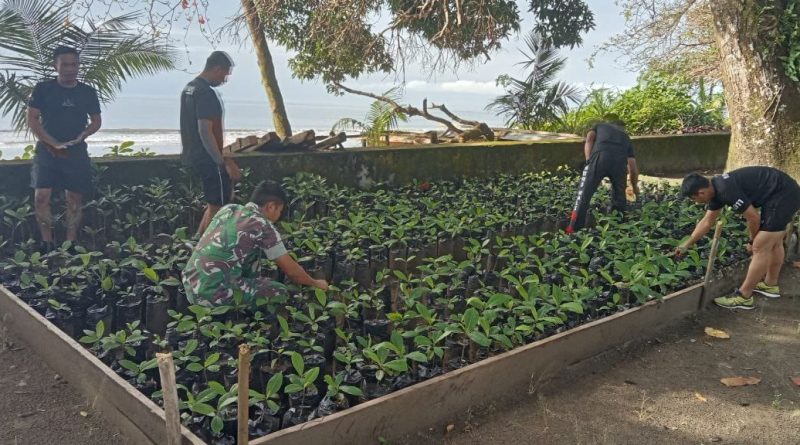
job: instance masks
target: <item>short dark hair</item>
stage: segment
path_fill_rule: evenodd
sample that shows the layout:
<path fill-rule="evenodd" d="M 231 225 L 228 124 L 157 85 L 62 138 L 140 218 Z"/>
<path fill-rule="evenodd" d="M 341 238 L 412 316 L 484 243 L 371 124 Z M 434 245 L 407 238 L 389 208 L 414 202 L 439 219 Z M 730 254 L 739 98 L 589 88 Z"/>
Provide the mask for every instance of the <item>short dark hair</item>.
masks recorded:
<path fill-rule="evenodd" d="M 69 54 L 74 54 L 75 56 L 79 56 L 79 52 L 75 48 L 67 46 L 61 45 L 54 49 L 53 54 L 53 61 L 57 60 L 60 55 Z"/>
<path fill-rule="evenodd" d="M 686 197 L 691 197 L 697 194 L 700 189 L 708 187 L 710 184 L 710 180 L 706 177 L 698 173 L 694 172 L 689 174 L 684 177 L 682 185 L 681 190 L 682 195 Z"/>
<path fill-rule="evenodd" d="M 605 122 L 622 127 L 626 127 L 625 121 L 620 118 L 617 114 L 613 113 L 608 113 L 605 117 Z"/>
<path fill-rule="evenodd" d="M 261 207 L 270 202 L 279 202 L 283 204 L 287 204 L 288 200 L 285 190 L 276 181 L 266 180 L 259 183 L 254 190 L 251 196 L 250 201 Z"/>
<path fill-rule="evenodd" d="M 206 61 L 204 70 L 210 70 L 216 67 L 221 67 L 226 69 L 231 68 L 234 64 L 232 59 L 229 54 L 223 51 L 213 51 L 209 56 Z"/>

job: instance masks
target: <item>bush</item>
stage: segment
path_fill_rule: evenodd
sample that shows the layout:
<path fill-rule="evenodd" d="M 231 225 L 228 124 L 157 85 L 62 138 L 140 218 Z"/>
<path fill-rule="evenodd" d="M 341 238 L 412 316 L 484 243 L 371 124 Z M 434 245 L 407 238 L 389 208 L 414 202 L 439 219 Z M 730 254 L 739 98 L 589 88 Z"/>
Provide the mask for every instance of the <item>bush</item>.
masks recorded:
<path fill-rule="evenodd" d="M 595 124 L 613 115 L 625 121 L 628 131 L 633 135 L 650 134 L 669 134 L 720 130 L 727 127 L 725 108 L 722 92 L 715 92 L 714 87 L 706 88 L 702 80 L 696 83 L 681 78 L 652 73 L 641 76 L 637 85 L 625 91 L 617 92 L 604 88 L 591 90 L 584 101 L 575 109 L 568 111 L 559 121 L 552 121 L 542 126 L 541 130 L 572 133 L 582 135 Z"/>

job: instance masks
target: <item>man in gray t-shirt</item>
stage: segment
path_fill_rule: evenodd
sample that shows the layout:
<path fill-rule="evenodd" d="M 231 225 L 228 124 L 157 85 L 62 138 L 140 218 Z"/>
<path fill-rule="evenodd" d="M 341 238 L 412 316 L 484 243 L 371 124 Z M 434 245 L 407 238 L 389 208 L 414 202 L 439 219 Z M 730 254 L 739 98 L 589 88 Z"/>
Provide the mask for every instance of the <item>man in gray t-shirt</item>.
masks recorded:
<path fill-rule="evenodd" d="M 222 155 L 224 127 L 224 108 L 215 88 L 225 83 L 233 67 L 233 61 L 227 53 L 215 50 L 208 58 L 203 72 L 185 86 L 181 95 L 180 122 L 182 149 L 181 159 L 202 181 L 207 206 L 197 234 L 202 234 L 213 217 L 222 206 L 231 202 L 233 197 L 232 183 L 241 179 L 240 170 L 233 159 Z"/>

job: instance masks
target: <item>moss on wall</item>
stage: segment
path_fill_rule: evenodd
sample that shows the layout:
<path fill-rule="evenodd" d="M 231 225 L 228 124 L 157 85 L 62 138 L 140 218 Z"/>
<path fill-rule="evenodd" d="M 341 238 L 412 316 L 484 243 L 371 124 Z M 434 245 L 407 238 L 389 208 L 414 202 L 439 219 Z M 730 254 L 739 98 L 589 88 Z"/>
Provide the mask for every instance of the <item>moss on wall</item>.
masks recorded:
<path fill-rule="evenodd" d="M 338 184 L 368 188 L 380 183 L 405 184 L 415 179 L 432 180 L 460 177 L 486 177 L 501 173 L 519 174 L 525 172 L 551 170 L 564 164 L 577 169 L 583 164 L 582 140 L 573 140 L 525 143 L 515 142 L 503 142 L 355 149 L 337 152 L 262 154 L 247 154 L 236 157 L 241 167 L 250 168 L 257 178 L 280 178 L 300 172 L 307 172 L 319 174 Z M 706 134 L 698 135 L 664 136 L 633 138 L 641 173 L 652 175 L 677 175 L 696 170 L 709 171 L 722 170 L 725 164 L 729 139 L 729 134 Z M 180 158 L 174 155 L 146 158 L 98 158 L 94 160 L 97 167 L 103 170 L 103 184 L 114 185 L 145 183 L 152 177 L 175 178 L 180 176 Z M 30 161 L 0 161 L 0 192 L 4 195 L 17 195 L 29 193 L 30 174 Z"/>

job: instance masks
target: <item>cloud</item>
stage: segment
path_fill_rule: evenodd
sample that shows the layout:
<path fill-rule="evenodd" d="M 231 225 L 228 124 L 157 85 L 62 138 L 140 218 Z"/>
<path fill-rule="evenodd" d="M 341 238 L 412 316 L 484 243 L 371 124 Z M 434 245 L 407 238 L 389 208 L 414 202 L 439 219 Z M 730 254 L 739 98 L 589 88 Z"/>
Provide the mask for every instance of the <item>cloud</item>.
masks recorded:
<path fill-rule="evenodd" d="M 407 82 L 406 86 L 407 90 L 457 93 L 491 96 L 502 94 L 504 90 L 496 85 L 494 81 L 485 81 L 461 80 L 431 83 L 425 81 L 415 80 Z"/>

